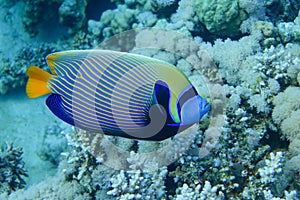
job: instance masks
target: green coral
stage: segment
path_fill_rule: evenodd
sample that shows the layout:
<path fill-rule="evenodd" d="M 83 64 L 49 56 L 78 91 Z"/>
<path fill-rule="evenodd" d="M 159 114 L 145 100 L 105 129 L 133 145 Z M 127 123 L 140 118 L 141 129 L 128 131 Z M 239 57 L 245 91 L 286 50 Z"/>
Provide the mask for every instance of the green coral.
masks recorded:
<path fill-rule="evenodd" d="M 239 8 L 238 0 L 232 0 L 234 1 L 228 0 L 227 1 L 221 0 L 200 0 L 195 2 L 195 6 L 196 12 L 199 18 L 200 22 L 202 22 L 211 34 L 212 33 L 221 36 L 235 36 L 240 35 L 239 27 L 243 21 L 248 18 L 246 12 Z"/>

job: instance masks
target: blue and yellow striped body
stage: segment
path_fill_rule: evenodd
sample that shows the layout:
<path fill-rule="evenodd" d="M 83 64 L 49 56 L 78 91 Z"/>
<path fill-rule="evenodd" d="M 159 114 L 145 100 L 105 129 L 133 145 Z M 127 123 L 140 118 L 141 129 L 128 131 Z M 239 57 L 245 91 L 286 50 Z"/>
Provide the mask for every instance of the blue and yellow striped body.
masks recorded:
<path fill-rule="evenodd" d="M 185 76 L 178 70 L 174 66 L 162 61 L 139 55 L 113 51 L 101 50 L 77 50 L 54 53 L 48 56 L 47 61 L 53 74 L 48 80 L 47 86 L 51 93 L 46 102 L 51 111 L 60 118 L 66 122 L 79 128 L 93 132 L 101 132 L 105 134 L 120 136 L 130 138 L 149 140 L 162 140 L 174 135 L 195 123 L 209 110 L 209 105 L 205 99 L 201 98 Z M 194 104 L 199 107 L 197 112 L 201 112 L 201 117 L 196 114 L 199 119 L 190 121 L 188 111 L 183 113 L 181 108 L 194 106 Z M 184 115 L 187 123 L 183 123 L 183 117 Z M 184 104 L 188 101 L 192 103 Z M 202 108 L 199 103 L 203 103 Z"/>

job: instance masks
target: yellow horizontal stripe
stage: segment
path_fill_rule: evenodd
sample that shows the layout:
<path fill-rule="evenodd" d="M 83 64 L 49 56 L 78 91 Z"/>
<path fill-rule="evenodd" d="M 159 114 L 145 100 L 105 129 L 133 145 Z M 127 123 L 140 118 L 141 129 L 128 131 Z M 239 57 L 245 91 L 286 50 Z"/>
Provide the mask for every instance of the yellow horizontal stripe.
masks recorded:
<path fill-rule="evenodd" d="M 114 93 L 110 94 L 110 93 L 104 90 L 102 90 L 102 92 L 108 95 L 109 95 L 109 96 L 114 94 L 114 99 L 118 99 L 122 100 L 117 102 L 120 104 L 125 105 L 127 105 L 122 102 L 122 101 L 126 100 L 124 98 L 120 98 L 119 96 L 118 95 L 125 97 L 126 98 L 131 94 L 127 92 L 124 91 L 125 94 L 119 93 L 121 92 L 119 92 L 116 90 L 114 90 Z M 147 97 L 143 97 L 139 99 L 144 100 L 148 99 L 148 97 Z M 91 79 L 93 78 L 88 75 Z M 105 87 L 110 90 L 112 89 Z M 88 83 L 87 79 L 83 79 L 86 80 Z M 95 80 L 94 80 L 95 82 L 97 81 Z M 128 94 L 126 95 L 126 92 Z M 87 74 L 85 71 L 84 72 Z M 97 91 L 96 93 L 98 93 Z M 115 94 L 119 94 L 117 95 Z"/>
<path fill-rule="evenodd" d="M 74 93 L 82 97 L 86 100 L 85 103 L 90 106 L 101 106 L 107 109 L 107 110 L 111 110 L 111 107 L 109 107 L 105 105 L 104 104 L 110 104 L 109 98 L 107 102 L 102 100 L 100 101 L 104 103 L 102 104 L 95 101 L 93 101 L 85 96 L 84 96 L 80 93 L 76 92 L 78 91 L 73 91 Z M 137 111 L 141 111 L 142 106 L 140 105 L 136 105 L 134 106 L 130 106 L 133 108 Z M 116 107 L 120 109 L 121 110 L 125 110 L 127 108 L 128 104 L 125 104 L 125 108 L 117 105 L 114 105 L 114 107 Z M 64 93 L 60 95 L 65 96 L 69 96 L 69 94 L 65 92 L 66 91 L 61 89 Z M 72 98 L 82 101 L 83 100 L 79 98 L 73 95 L 72 94 Z M 52 85 L 54 85 L 58 88 L 60 88 L 60 86 L 55 84 L 56 83 L 52 83 Z M 54 90 L 56 89 L 53 89 L 54 92 L 58 93 L 59 92 Z M 83 91 L 82 89 L 79 90 Z M 50 88 L 52 89 L 52 87 Z M 86 109 L 88 109 L 87 107 Z M 88 103 L 89 102 L 91 103 Z"/>
<path fill-rule="evenodd" d="M 122 64 L 120 60 L 120 59 L 123 61 L 121 58 L 115 59 L 113 60 L 108 58 L 111 58 L 108 56 L 107 55 L 108 59 L 103 57 L 103 62 L 104 60 L 107 64 L 108 63 L 109 68 L 117 73 L 118 73 L 121 75 L 123 75 L 124 74 L 120 74 L 118 71 L 123 71 L 125 73 L 133 69 L 138 69 L 139 70 L 141 74 L 140 76 L 139 74 L 137 74 L 135 70 L 133 70 L 133 72 L 127 75 L 131 75 L 131 78 L 136 81 L 142 81 L 149 78 L 149 77 L 151 78 L 150 81 L 152 81 L 155 76 L 153 73 L 148 71 L 146 74 L 145 71 L 146 70 L 148 69 L 146 68 L 141 67 L 139 68 L 135 66 L 130 63 L 127 63 L 127 65 Z M 111 67 L 111 65 L 115 66 L 118 70 L 117 72 L 115 69 L 116 68 Z M 98 57 L 96 57 L 94 58 L 100 61 Z M 136 79 L 135 77 L 140 77 L 140 79 Z M 144 75 L 148 75 L 146 76 L 142 76 L 141 78 L 141 75 Z M 93 58 L 94 62 L 97 62 L 94 60 Z M 116 63 L 118 64 L 120 65 L 116 65 Z M 118 66 L 121 65 L 122 67 Z M 127 70 L 124 70 L 125 69 Z"/>
<path fill-rule="evenodd" d="M 104 128 L 111 128 L 116 129 L 114 128 L 121 127 L 117 125 L 126 126 L 133 128 L 135 128 L 131 126 L 143 125 L 144 123 L 144 121 L 139 122 L 135 121 L 126 122 L 122 121 L 124 122 L 119 121 L 118 124 L 118 125 L 113 122 L 113 123 L 107 120 L 109 119 L 104 119 L 102 120 L 98 119 L 95 123 L 95 120 L 87 120 L 87 117 L 89 116 L 82 116 L 76 115 L 76 118 L 73 117 L 74 121 L 75 122 L 84 124 L 88 127 L 86 128 L 93 128 L 95 129 L 100 127 Z M 73 113 L 69 113 L 67 110 L 66 112 L 73 115 L 74 117 L 74 113 L 76 114 L 75 112 L 80 113 L 78 114 L 82 115 L 81 111 L 77 112 L 78 111 L 74 111 Z M 114 119 L 110 119 L 113 121 L 114 121 Z"/>
<path fill-rule="evenodd" d="M 118 112 L 116 113 L 113 114 L 117 116 L 128 117 L 128 113 L 127 109 L 122 109 L 122 110 L 118 110 Z M 89 106 L 93 107 L 95 104 L 97 107 L 97 103 L 96 102 L 91 104 L 87 102 L 83 102 Z M 91 109 L 83 105 L 80 106 L 84 107 L 88 112 L 88 110 L 94 112 L 94 109 Z M 73 99 L 82 102 L 81 99 L 75 96 L 73 96 Z M 106 108 L 107 111 L 111 111 L 111 108 L 107 106 L 101 105 L 102 106 L 105 108 Z M 134 112 L 137 114 L 141 113 L 142 109 L 138 109 L 136 110 L 141 112 Z M 70 107 L 72 107 L 72 105 L 67 102 Z M 105 116 L 110 117 L 110 115 L 105 114 Z M 104 113 L 101 113 L 101 115 L 104 115 Z M 123 110 L 127 110 L 125 111 L 121 111 Z"/>
<path fill-rule="evenodd" d="M 85 64 L 87 63 L 84 63 L 85 67 L 86 65 L 87 70 L 89 70 L 95 77 L 99 76 L 98 77 L 100 76 L 97 74 L 95 74 L 95 72 L 89 69 L 91 68 Z M 116 85 L 112 83 L 115 81 L 109 77 L 108 77 L 103 74 L 102 76 L 109 79 L 110 80 L 112 81 L 110 83 L 109 81 L 109 85 L 114 86 Z M 82 69 L 89 78 L 96 82 L 97 82 L 99 81 L 95 79 L 90 76 L 86 71 Z M 129 91 L 127 91 L 121 90 L 126 94 L 131 94 L 127 92 Z M 108 90 L 112 90 L 111 89 L 106 87 L 105 85 L 100 85 L 108 89 Z M 118 92 L 119 95 L 122 94 L 121 96 L 128 96 L 121 93 Z M 108 83 L 105 79 L 100 79 L 103 81 L 107 83 Z M 123 86 L 126 87 L 128 86 Z M 121 84 L 120 82 L 119 84 Z"/>
<path fill-rule="evenodd" d="M 60 63 L 66 68 L 68 68 L 71 73 L 76 77 L 76 74 L 74 74 L 72 69 L 69 69 L 68 65 L 67 65 L 62 62 Z M 61 67 L 58 68 L 63 69 L 66 75 L 69 79 L 74 81 L 74 79 L 68 75 L 68 73 Z M 67 64 L 71 65 L 74 69 L 76 69 L 78 68 L 73 65 L 74 64 L 69 63 Z M 125 96 L 125 95 L 118 92 L 115 92 L 121 96 Z M 91 73 L 92 73 L 96 76 L 98 76 L 98 74 L 95 74 L 92 70 Z M 82 63 L 88 68 L 89 70 L 89 66 L 88 65 L 87 67 L 85 63 Z M 141 100 L 142 101 L 147 98 L 141 98 L 143 97 L 140 98 Z M 80 67 L 81 67 L 81 65 L 77 63 L 77 66 Z M 104 85 L 103 85 L 106 89 L 111 90 L 108 88 Z M 108 94 L 110 94 L 105 91 L 103 91 L 104 93 Z M 121 90 L 125 93 L 127 92 L 125 90 Z M 113 85 L 106 81 L 105 82 L 111 85 Z M 85 74 L 91 78 L 86 72 Z M 98 95 L 103 97 L 102 95 L 98 93 Z M 75 61 L 77 62 L 79 61 L 74 60 L 75 63 Z M 89 89 L 89 87 L 85 87 L 88 89 Z M 91 64 L 93 63 L 88 62 Z M 94 84 L 89 83 L 92 85 Z M 97 69 L 95 66 L 94 67 Z"/>
<path fill-rule="evenodd" d="M 64 61 L 60 61 L 60 62 L 55 63 L 55 69 L 64 71 L 64 73 L 59 72 L 62 74 L 61 75 L 63 74 L 69 78 L 72 78 L 69 75 L 68 71 L 71 73 L 72 74 L 76 77 L 77 73 L 76 75 L 73 70 L 76 70 L 74 71 L 78 72 L 78 68 L 73 65 L 69 62 Z M 73 69 L 72 69 L 67 65 L 72 65 Z M 64 69 L 68 69 L 69 70 L 67 71 Z M 81 67 L 79 66 L 78 66 L 79 68 Z M 63 66 L 65 67 L 62 67 Z"/>
<path fill-rule="evenodd" d="M 126 73 L 127 72 L 133 69 L 138 69 L 142 75 L 148 75 L 142 77 L 134 71 L 136 70 L 133 70 L 133 72 L 135 76 L 131 76 L 134 80 L 138 81 L 146 79 L 151 78 L 150 81 L 152 81 L 154 77 L 154 80 L 156 76 L 154 72 L 150 72 L 148 68 L 143 66 L 144 67 L 137 67 L 130 63 L 131 62 L 125 62 L 125 60 L 122 59 L 121 58 L 117 59 L 113 60 L 113 63 L 112 60 L 107 60 L 106 58 L 102 59 L 104 60 L 108 63 L 113 65 L 114 66 L 118 69 Z M 126 63 L 126 66 L 120 62 L 120 59 L 123 61 Z M 119 67 L 121 66 L 114 64 L 116 63 L 120 64 L 123 68 Z M 135 77 L 141 77 L 140 79 L 135 79 Z M 115 71 L 114 68 L 110 67 L 113 71 Z M 126 69 L 128 70 L 123 70 L 124 67 Z M 130 73 L 129 75 L 131 75 Z M 97 57 L 96 58 L 97 60 Z"/>
<path fill-rule="evenodd" d="M 95 74 L 94 71 L 90 70 L 90 67 L 85 64 L 87 63 L 83 63 L 86 67 L 86 69 L 90 71 L 95 77 L 99 77 L 99 74 Z M 81 69 L 86 75 L 87 76 L 91 79 L 96 82 L 98 82 L 98 80 L 96 80 L 92 77 L 90 76 L 88 72 L 86 72 L 86 70 Z M 126 97 L 128 96 L 121 93 L 115 91 L 118 95 Z M 111 89 L 104 85 L 100 85 L 102 86 L 108 90 L 112 90 Z M 86 79 L 83 80 L 85 80 L 92 85 L 94 85 L 91 82 Z M 112 86 L 113 86 L 115 85 L 110 83 L 106 81 L 105 82 L 111 85 Z M 102 91 L 105 93 L 109 95 L 109 93 L 105 91 Z M 128 94 L 128 92 L 126 91 L 122 91 L 126 94 Z M 110 77 L 104 76 L 108 78 Z M 121 98 L 120 98 L 120 99 L 124 100 Z M 102 80 L 104 81 L 104 79 Z M 118 96 L 117 98 L 119 98 Z"/>
<path fill-rule="evenodd" d="M 153 63 L 148 61 L 152 60 L 151 61 L 153 60 L 150 58 L 147 60 L 142 59 L 139 57 L 135 55 L 126 53 L 119 57 L 119 60 L 123 60 L 126 64 L 127 65 L 132 66 L 130 67 L 135 67 L 134 64 L 137 65 L 142 65 L 145 70 L 151 70 L 147 72 L 152 75 L 156 74 L 156 71 L 154 66 L 152 65 L 148 65 L 149 63 Z"/>
<path fill-rule="evenodd" d="M 80 110 L 79 114 L 81 114 L 86 113 L 86 117 L 89 118 L 93 117 L 95 118 L 99 117 L 104 115 L 104 116 L 108 118 L 112 118 L 116 117 L 123 118 L 124 120 L 124 115 L 120 115 L 119 112 L 113 114 L 113 117 L 110 113 L 110 110 L 104 111 L 105 112 L 100 112 L 102 114 L 99 116 L 99 112 L 97 111 L 92 108 L 87 108 L 87 107 L 83 105 L 79 105 L 85 108 L 84 109 L 84 110 L 78 107 L 77 108 L 73 108 L 74 105 L 72 105 L 67 101 L 63 99 L 64 104 L 68 109 L 73 111 Z M 134 119 L 138 119 L 140 118 L 147 117 L 141 112 L 139 113 L 128 113 L 128 111 L 125 118 L 129 116 Z M 135 114 L 139 116 L 131 116 L 134 115 Z M 109 114 L 106 114 L 106 112 L 109 112 Z M 131 115 L 129 114 L 133 114 Z M 92 112 L 89 112 L 90 111 Z"/>
<path fill-rule="evenodd" d="M 104 105 L 102 105 L 99 103 L 91 101 L 88 99 L 86 100 L 89 100 L 82 103 L 86 103 L 85 104 L 92 107 L 97 106 L 101 106 L 105 108 L 105 109 L 109 111 L 112 109 L 108 106 Z M 118 110 L 118 115 L 125 117 L 128 117 L 128 111 L 127 111 L 125 106 L 125 110 L 122 106 L 120 110 Z M 71 97 L 75 100 L 79 100 L 78 101 L 82 102 L 82 99 L 77 97 L 77 96 L 72 95 L 74 96 Z M 83 105 L 80 106 L 86 107 L 84 108 L 87 110 L 94 111 L 94 109 L 89 108 Z M 142 111 L 141 107 L 139 107 L 135 110 L 138 111 Z M 80 96 L 83 97 L 81 94 L 80 92 Z M 72 107 L 72 105 L 68 105 L 71 107 Z M 138 113 L 142 113 L 140 112 L 135 112 Z M 75 92 L 75 93 L 79 94 L 76 92 Z M 119 106 L 114 106 L 117 107 Z M 116 112 L 115 115 L 117 114 Z M 108 116 L 110 115 L 105 115 Z M 91 103 L 88 103 L 89 102 Z"/>
<path fill-rule="evenodd" d="M 105 99 L 110 100 L 107 96 L 103 95 L 98 92 L 91 90 L 91 88 L 86 86 L 86 85 L 81 82 L 83 81 L 77 81 L 77 79 L 75 80 L 70 77 L 69 76 L 70 80 L 72 80 L 80 85 L 85 87 L 86 89 L 91 91 L 93 93 L 95 92 L 96 94 Z M 82 91 L 87 94 L 91 97 L 94 98 L 89 92 L 88 94 L 85 90 L 79 89 Z M 104 93 L 108 95 L 111 95 L 107 92 L 105 91 L 101 91 Z M 58 80 L 60 79 L 56 79 L 56 81 L 60 82 L 62 86 L 65 85 L 63 84 Z M 69 81 L 68 82 L 66 78 L 65 80 L 68 84 L 72 85 Z M 125 96 L 124 94 L 119 94 L 121 93 L 116 92 L 117 94 Z M 58 87 L 58 85 L 55 85 L 62 90 L 63 92 L 64 90 L 60 87 Z M 147 98 L 148 97 L 143 98 L 146 100 Z M 90 81 L 89 83 L 93 85 Z M 108 89 L 110 88 L 105 87 Z M 98 97 L 97 99 L 99 100 Z M 125 99 L 120 99 L 123 100 Z M 125 105 L 126 107 L 126 104 Z"/>
<path fill-rule="evenodd" d="M 73 79 L 72 79 L 64 69 L 60 67 L 60 69 L 62 69 L 70 80 L 75 80 Z M 90 88 L 80 82 L 76 82 L 83 86 L 89 90 L 91 90 Z M 107 99 L 107 97 L 102 95 L 97 92 L 96 93 L 101 97 Z M 76 76 L 76 74 L 74 74 L 72 69 L 69 69 L 69 70 L 72 74 Z M 60 90 L 61 88 L 61 91 L 66 91 L 63 88 L 59 87 L 56 85 Z M 74 65 L 70 64 L 72 66 L 76 69 L 77 69 Z M 101 98 L 101 100 L 99 100 L 97 97 L 98 101 L 100 101 L 104 102 Z M 85 94 L 87 94 L 91 96 L 90 93 L 86 93 L 85 91 Z M 63 65 L 68 68 L 68 66 L 64 64 Z M 106 90 L 105 92 L 104 90 L 103 92 L 107 94 Z M 140 104 L 138 107 L 140 108 Z M 105 87 L 108 89 L 110 88 Z M 80 90 L 82 91 L 81 87 Z M 64 94 L 68 95 L 67 93 Z M 67 80 L 66 82 L 68 82 L 70 84 Z M 63 85 L 61 82 L 60 83 Z M 90 101 L 89 98 L 88 100 Z M 145 99 L 147 99 L 146 97 Z M 118 107 L 117 105 L 116 107 Z M 137 100 L 138 102 L 138 99 Z"/>
<path fill-rule="evenodd" d="M 125 85 L 119 82 L 117 83 L 124 87 L 127 88 L 128 91 L 133 91 L 132 88 L 135 88 L 136 85 L 145 83 L 147 81 L 152 82 L 154 81 L 148 78 L 149 79 L 145 80 L 137 79 L 138 75 L 134 72 L 133 73 L 137 75 L 135 76 L 132 75 L 134 74 L 126 74 L 131 76 L 127 79 L 132 81 L 130 82 L 126 82 L 127 85 Z M 111 72 L 110 71 L 110 70 L 114 71 L 122 76 L 125 74 L 121 74 L 119 71 L 114 70 L 111 65 L 108 65 L 105 72 L 106 72 L 117 79 L 121 78 Z M 109 77 L 105 75 L 105 77 L 111 81 L 111 83 L 115 83 L 116 81 Z M 92 58 L 91 58 L 97 65 L 101 65 L 101 64 Z M 90 65 L 92 65 L 97 71 L 97 69 L 92 63 L 88 61 Z M 133 83 L 130 83 L 134 81 L 135 80 L 137 81 Z M 113 65 L 117 67 L 119 66 L 115 65 Z M 105 82 L 107 83 L 106 80 Z M 116 84 L 111 84 L 114 85 Z M 126 70 L 125 72 L 127 72 Z M 124 92 L 126 92 L 125 90 Z M 104 74 L 103 75 L 104 77 Z M 130 86 L 132 87 L 129 87 Z"/>
<path fill-rule="evenodd" d="M 116 90 L 114 90 L 114 94 L 115 93 L 122 96 L 126 97 L 131 94 L 127 92 L 128 91 L 122 90 L 120 91 L 123 91 L 124 94 L 121 93 Z M 120 98 L 119 96 L 114 95 L 114 97 L 113 95 L 114 99 L 118 99 L 122 100 L 117 102 L 121 104 L 125 105 L 121 102 L 124 101 L 124 98 Z M 140 96 L 139 99 L 136 100 L 140 100 L 140 102 L 147 100 L 150 97 L 144 96 L 146 97 Z M 87 73 L 87 77 L 88 75 L 92 80 L 93 78 L 84 70 L 83 70 L 86 75 Z M 98 75 L 96 73 L 95 75 L 93 71 L 89 71 L 92 73 L 96 76 Z M 109 95 L 111 95 L 108 92 L 104 91 L 103 92 L 105 93 Z M 110 88 L 107 88 L 106 86 L 104 87 L 110 90 Z M 88 67 L 87 65 L 87 69 L 91 69 Z M 83 79 L 86 80 L 88 83 L 87 79 Z M 125 95 L 127 93 L 129 95 Z M 97 81 L 95 80 L 94 80 L 95 82 Z M 151 93 L 150 91 L 149 94 Z"/>
<path fill-rule="evenodd" d="M 88 115 L 83 114 L 82 112 L 83 111 L 79 109 L 77 110 L 72 110 L 71 114 L 70 112 L 66 110 L 67 113 L 73 116 L 74 121 L 77 122 L 75 121 L 79 122 L 84 123 L 90 126 L 94 126 L 95 127 L 100 126 L 100 123 L 105 124 L 106 124 L 111 127 L 116 126 L 114 122 L 110 122 L 116 120 L 116 118 L 106 119 L 104 119 L 102 120 L 96 117 L 94 118 L 92 118 Z M 139 124 L 144 124 L 144 120 L 142 119 L 133 121 L 120 121 L 120 119 L 118 124 L 126 125 Z M 130 118 L 133 119 L 135 118 Z M 74 117 L 75 116 L 77 117 Z"/>

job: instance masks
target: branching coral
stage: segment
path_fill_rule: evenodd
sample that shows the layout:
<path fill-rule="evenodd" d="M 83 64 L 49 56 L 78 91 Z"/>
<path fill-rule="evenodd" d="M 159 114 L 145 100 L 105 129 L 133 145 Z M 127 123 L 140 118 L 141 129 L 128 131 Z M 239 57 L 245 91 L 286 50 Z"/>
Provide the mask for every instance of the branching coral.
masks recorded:
<path fill-rule="evenodd" d="M 275 196 L 285 197 L 283 199 L 290 199 L 292 200 L 297 199 L 297 192 L 294 190 L 288 191 L 284 190 L 283 186 L 287 187 L 287 178 L 283 178 L 288 175 L 283 171 L 284 158 L 285 156 L 283 152 L 277 152 L 275 155 L 272 151 L 269 155 L 270 158 L 264 160 L 264 166 L 259 168 L 255 174 L 249 176 L 250 181 L 243 191 L 243 197 L 246 198 L 258 198 L 258 197 L 266 199 L 282 199 Z M 259 190 L 256 189 L 258 185 L 261 185 Z M 278 183 L 281 182 L 281 184 Z"/>
<path fill-rule="evenodd" d="M 0 193 L 10 193 L 18 189 L 24 188 L 26 184 L 24 178 L 28 176 L 26 171 L 24 168 L 25 163 L 23 162 L 22 157 L 23 152 L 22 148 L 15 148 L 14 149 L 13 144 L 7 144 L 6 149 L 2 149 L 0 152 L 0 183 L 1 181 L 0 188 Z"/>
<path fill-rule="evenodd" d="M 224 194 L 220 191 L 217 190 L 221 187 L 222 187 L 222 185 L 214 186 L 212 187 L 210 182 L 209 181 L 205 181 L 205 183 L 202 187 L 199 183 L 195 188 L 189 188 L 187 184 L 183 184 L 183 186 L 176 189 L 176 194 L 174 198 L 174 200 L 183 200 L 187 199 L 192 200 L 200 200 L 211 199 L 220 200 L 225 199 L 225 198 Z"/>
<path fill-rule="evenodd" d="M 282 152 L 277 152 L 275 156 L 275 154 L 271 152 L 270 155 L 270 159 L 266 159 L 265 162 L 265 167 L 258 169 L 258 172 L 261 178 L 260 179 L 261 182 L 265 184 L 266 183 L 272 183 L 276 181 L 276 178 L 274 178 L 277 174 L 281 174 L 282 172 L 282 163 L 284 155 Z"/>
<path fill-rule="evenodd" d="M 166 167 L 165 167 L 151 174 L 146 173 L 142 173 L 139 171 L 126 172 L 122 171 L 118 174 L 110 179 L 112 189 L 107 192 L 108 195 L 111 195 L 123 200 L 128 199 L 149 199 L 147 200 L 156 199 L 162 199 L 166 198 L 165 183 L 166 176 L 168 171 Z"/>

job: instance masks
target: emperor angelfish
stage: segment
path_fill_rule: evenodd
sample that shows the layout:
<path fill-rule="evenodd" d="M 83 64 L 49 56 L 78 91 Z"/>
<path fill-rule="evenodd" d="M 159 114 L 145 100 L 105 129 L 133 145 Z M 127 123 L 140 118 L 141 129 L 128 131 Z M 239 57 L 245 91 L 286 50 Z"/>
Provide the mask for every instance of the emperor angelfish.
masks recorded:
<path fill-rule="evenodd" d="M 30 66 L 27 71 L 29 78 L 26 88 L 27 97 L 34 98 L 51 93 L 46 100 L 47 106 L 57 117 L 69 124 L 81 129 L 92 132 L 135 139 L 159 141 L 169 138 L 198 122 L 210 109 L 209 103 L 200 96 L 184 74 L 174 66 L 166 62 L 152 58 L 136 54 L 106 50 L 73 50 L 54 53 L 47 56 L 46 60 L 51 70 L 51 74 L 35 66 Z"/>

